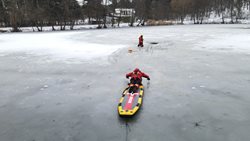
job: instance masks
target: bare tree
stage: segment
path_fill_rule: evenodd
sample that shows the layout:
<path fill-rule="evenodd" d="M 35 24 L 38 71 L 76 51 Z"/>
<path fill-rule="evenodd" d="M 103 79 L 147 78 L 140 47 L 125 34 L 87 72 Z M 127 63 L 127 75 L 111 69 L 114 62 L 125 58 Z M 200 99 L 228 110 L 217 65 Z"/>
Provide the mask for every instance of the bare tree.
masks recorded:
<path fill-rule="evenodd" d="M 117 0 L 112 0 L 112 4 L 108 7 L 110 7 L 111 14 L 110 15 L 112 19 L 111 18 L 111 23 L 112 25 L 111 26 L 113 27 L 115 23 L 115 18 L 117 18 L 115 12 L 116 14 L 116 9 L 118 5 Z"/>
<path fill-rule="evenodd" d="M 19 17 L 20 13 L 19 9 L 20 7 L 19 2 L 21 1 L 15 0 L 10 0 L 12 1 L 8 1 L 8 5 L 7 8 L 9 15 L 10 19 L 10 23 L 12 27 L 12 31 L 14 32 L 18 32 L 20 31 L 19 26 L 20 22 L 20 18 Z"/>
<path fill-rule="evenodd" d="M 171 6 L 174 18 L 177 19 L 178 19 L 182 22 L 180 23 L 183 24 L 185 18 L 190 12 L 190 10 L 191 0 L 184 0 L 186 1 L 180 0 L 172 0 L 171 2 Z"/>
<path fill-rule="evenodd" d="M 147 21 L 147 19 L 148 19 L 150 15 L 151 5 L 151 0 L 137 0 L 134 2 L 135 8 L 135 15 L 139 21 L 137 26 L 141 25 L 145 25 L 145 21 Z"/>
<path fill-rule="evenodd" d="M 54 31 L 56 26 L 60 26 L 61 30 L 65 30 L 67 26 L 72 30 L 77 20 L 88 18 L 89 19 L 89 23 L 98 24 L 98 28 L 106 27 L 108 16 L 112 18 L 112 25 L 113 27 L 116 21 L 119 27 L 121 21 L 126 22 L 133 26 L 135 21 L 139 21 L 138 26 L 143 25 L 148 19 L 161 20 L 178 19 L 182 24 L 186 17 L 191 17 L 195 24 L 202 24 L 205 17 L 209 17 L 212 12 L 221 17 L 222 19 L 222 23 L 225 23 L 225 18 L 230 18 L 232 23 L 238 22 L 243 16 L 242 9 L 246 7 L 250 8 L 250 0 L 104 0 L 85 0 L 81 8 L 77 0 L 0 0 L 0 26 L 11 26 L 14 32 L 20 31 L 20 27 L 27 26 L 36 27 L 38 31 L 42 31 L 44 26 L 51 26 Z M 125 15 L 121 12 L 131 12 L 131 14 Z M 120 14 L 117 15 L 117 9 L 120 9 Z M 111 5 L 107 3 L 111 1 Z"/>
<path fill-rule="evenodd" d="M 5 1 L 3 0 L 1 0 L 0 7 L 0 26 L 4 26 L 6 23 L 6 16 L 7 14 L 6 13 L 7 9 L 6 11 Z"/>

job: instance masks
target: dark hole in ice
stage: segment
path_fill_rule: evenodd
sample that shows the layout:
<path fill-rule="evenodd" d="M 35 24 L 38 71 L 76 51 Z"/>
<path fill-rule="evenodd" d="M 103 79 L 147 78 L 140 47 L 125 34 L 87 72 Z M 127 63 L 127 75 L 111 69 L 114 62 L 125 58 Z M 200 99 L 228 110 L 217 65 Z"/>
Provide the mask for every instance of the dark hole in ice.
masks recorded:
<path fill-rule="evenodd" d="M 158 44 L 158 42 L 150 42 L 150 44 Z"/>

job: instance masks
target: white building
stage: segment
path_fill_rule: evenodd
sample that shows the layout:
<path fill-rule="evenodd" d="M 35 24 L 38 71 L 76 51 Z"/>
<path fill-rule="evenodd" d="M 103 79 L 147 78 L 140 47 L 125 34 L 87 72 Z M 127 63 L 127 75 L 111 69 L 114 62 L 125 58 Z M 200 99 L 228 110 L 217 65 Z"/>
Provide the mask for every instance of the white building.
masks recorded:
<path fill-rule="evenodd" d="M 134 13 L 135 15 L 135 10 L 133 9 L 121 8 L 117 8 L 116 7 L 114 16 L 119 17 L 131 17 Z"/>

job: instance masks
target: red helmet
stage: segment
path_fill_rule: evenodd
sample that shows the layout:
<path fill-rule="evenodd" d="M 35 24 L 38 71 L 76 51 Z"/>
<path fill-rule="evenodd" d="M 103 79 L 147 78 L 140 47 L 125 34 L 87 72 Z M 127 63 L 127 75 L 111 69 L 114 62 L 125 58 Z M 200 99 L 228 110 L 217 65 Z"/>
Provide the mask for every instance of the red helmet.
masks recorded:
<path fill-rule="evenodd" d="M 140 72 L 141 71 L 137 68 L 135 68 L 134 71 L 136 73 Z"/>

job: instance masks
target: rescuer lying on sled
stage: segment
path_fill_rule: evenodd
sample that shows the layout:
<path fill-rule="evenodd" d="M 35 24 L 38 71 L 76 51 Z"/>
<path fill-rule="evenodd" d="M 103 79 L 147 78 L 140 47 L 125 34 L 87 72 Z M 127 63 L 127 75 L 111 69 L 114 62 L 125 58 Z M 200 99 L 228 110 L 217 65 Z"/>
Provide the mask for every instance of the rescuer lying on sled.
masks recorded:
<path fill-rule="evenodd" d="M 129 93 L 134 92 L 138 89 L 141 84 L 142 86 L 142 77 L 144 77 L 148 79 L 146 80 L 150 80 L 150 77 L 146 74 L 142 72 L 141 72 L 137 67 L 134 71 L 127 74 L 126 73 L 126 77 L 128 80 L 130 76 L 131 77 L 129 85 L 130 90 L 129 88 Z"/>

